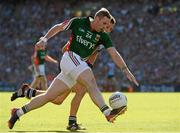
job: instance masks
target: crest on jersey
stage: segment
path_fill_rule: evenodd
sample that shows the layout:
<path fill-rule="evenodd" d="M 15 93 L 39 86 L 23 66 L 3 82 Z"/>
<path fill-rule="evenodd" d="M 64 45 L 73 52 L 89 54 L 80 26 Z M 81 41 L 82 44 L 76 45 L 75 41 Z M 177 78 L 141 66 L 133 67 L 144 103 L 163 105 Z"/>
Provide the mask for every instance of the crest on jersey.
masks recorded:
<path fill-rule="evenodd" d="M 97 41 L 99 41 L 100 37 L 99 33 L 98 35 L 97 33 L 95 39 Z"/>
<path fill-rule="evenodd" d="M 79 31 L 84 32 L 85 32 L 85 30 L 81 28 L 79 28 Z"/>

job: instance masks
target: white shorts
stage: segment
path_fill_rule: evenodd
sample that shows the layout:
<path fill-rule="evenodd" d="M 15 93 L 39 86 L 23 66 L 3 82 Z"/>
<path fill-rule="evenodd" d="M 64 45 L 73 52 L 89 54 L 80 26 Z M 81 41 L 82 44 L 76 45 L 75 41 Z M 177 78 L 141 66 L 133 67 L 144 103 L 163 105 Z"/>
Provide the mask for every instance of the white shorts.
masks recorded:
<path fill-rule="evenodd" d="M 37 65 L 35 68 L 35 75 L 38 76 L 40 75 L 45 76 L 45 64 L 39 64 L 41 65 Z M 36 69 L 36 67 L 37 67 L 37 68 Z M 38 70 L 37 71 L 37 69 L 38 69 Z"/>
<path fill-rule="evenodd" d="M 61 80 L 62 81 L 71 89 L 76 83 L 76 81 L 79 75 L 84 71 L 88 69 L 90 69 L 86 62 L 82 60 L 80 56 L 75 53 L 71 51 L 67 51 L 63 54 L 60 64 L 61 72 L 56 78 Z"/>

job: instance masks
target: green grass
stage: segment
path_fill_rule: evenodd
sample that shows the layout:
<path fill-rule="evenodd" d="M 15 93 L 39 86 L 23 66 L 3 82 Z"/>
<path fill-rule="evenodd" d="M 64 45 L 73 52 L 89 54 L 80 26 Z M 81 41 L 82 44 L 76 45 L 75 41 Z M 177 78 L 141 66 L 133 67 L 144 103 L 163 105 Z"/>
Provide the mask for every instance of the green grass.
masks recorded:
<path fill-rule="evenodd" d="M 91 101 L 88 95 L 85 96 L 81 105 L 78 115 L 78 122 L 84 124 L 82 125 L 88 129 L 83 132 L 180 132 L 180 93 L 126 93 L 128 100 L 128 110 L 125 115 L 119 116 L 114 124 L 108 123 L 105 118 L 98 109 Z M 67 132 L 66 128 L 67 124 L 67 120 L 69 115 L 70 102 L 73 95 L 72 93 L 61 106 L 57 106 L 59 105 L 54 105 L 50 103 L 41 108 L 31 112 L 21 117 L 21 120 L 16 123 L 15 127 L 11 130 L 8 129 L 7 124 L 10 114 L 10 109 L 14 107 L 20 107 L 29 101 L 26 99 L 19 99 L 13 102 L 10 102 L 10 97 L 11 93 L 4 93 L 0 92 L 0 132 L 9 132 L 7 131 L 16 132 Z M 110 93 L 104 93 L 103 95 L 107 101 Z"/>

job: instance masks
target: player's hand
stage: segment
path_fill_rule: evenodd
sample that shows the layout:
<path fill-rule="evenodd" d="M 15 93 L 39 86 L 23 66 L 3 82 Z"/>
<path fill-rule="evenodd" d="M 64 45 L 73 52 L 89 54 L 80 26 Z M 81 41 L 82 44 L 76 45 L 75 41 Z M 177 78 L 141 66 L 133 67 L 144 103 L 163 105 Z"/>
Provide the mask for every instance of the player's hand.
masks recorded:
<path fill-rule="evenodd" d="M 127 67 L 126 71 L 125 69 L 124 72 L 129 80 L 136 84 L 138 87 L 139 85 L 139 84 L 134 76 Z"/>
<path fill-rule="evenodd" d="M 35 44 L 35 47 L 37 50 L 42 48 L 45 47 L 44 41 L 43 43 L 41 40 L 39 41 Z"/>
<path fill-rule="evenodd" d="M 96 48 L 97 52 L 101 52 L 104 48 L 104 45 L 100 45 Z"/>
<path fill-rule="evenodd" d="M 47 44 L 47 39 L 43 37 L 41 37 L 37 43 L 36 42 L 35 46 L 37 49 L 43 47 L 45 47 Z"/>

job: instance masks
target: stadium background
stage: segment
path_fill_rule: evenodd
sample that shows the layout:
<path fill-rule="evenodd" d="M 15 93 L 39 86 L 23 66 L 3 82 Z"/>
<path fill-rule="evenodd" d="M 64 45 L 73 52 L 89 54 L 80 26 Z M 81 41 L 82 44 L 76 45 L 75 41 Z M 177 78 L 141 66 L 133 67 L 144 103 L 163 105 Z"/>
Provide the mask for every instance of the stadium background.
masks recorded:
<path fill-rule="evenodd" d="M 0 90 L 5 91 L 13 91 L 24 82 L 32 82 L 32 73 L 28 70 L 28 66 L 31 65 L 30 57 L 33 52 L 33 47 L 37 40 L 49 30 L 53 25 L 75 16 L 83 16 L 94 15 L 95 12 L 102 7 L 106 7 L 112 14 L 115 18 L 117 22 L 115 29 L 111 34 L 115 46 L 122 55 L 131 70 L 137 78 L 141 85 L 138 88 L 129 82 L 120 70 L 116 69 L 116 78 L 118 82 L 118 90 L 127 91 L 162 91 L 167 92 L 180 91 L 180 11 L 180 1 L 176 0 L 114 0 L 108 1 L 104 0 L 98 1 L 93 0 L 89 1 L 83 0 L 75 1 L 77 0 L 58 0 L 39 0 L 35 1 L 15 0 L 0 0 L 0 71 Z M 97 59 L 94 69 L 94 72 L 98 83 L 102 91 L 111 91 L 105 81 L 106 73 L 106 66 L 110 59 L 104 50 Z M 57 59 L 63 55 L 59 51 L 69 38 L 66 31 L 49 40 L 48 44 L 49 54 Z M 58 73 L 58 68 L 53 64 L 47 63 L 46 71 L 49 82 L 52 81 L 53 77 Z"/>

